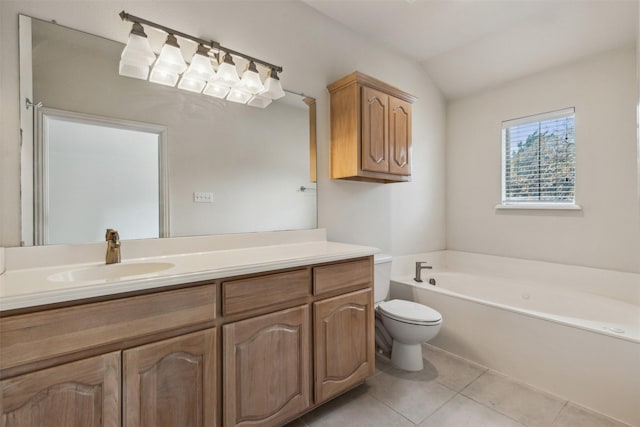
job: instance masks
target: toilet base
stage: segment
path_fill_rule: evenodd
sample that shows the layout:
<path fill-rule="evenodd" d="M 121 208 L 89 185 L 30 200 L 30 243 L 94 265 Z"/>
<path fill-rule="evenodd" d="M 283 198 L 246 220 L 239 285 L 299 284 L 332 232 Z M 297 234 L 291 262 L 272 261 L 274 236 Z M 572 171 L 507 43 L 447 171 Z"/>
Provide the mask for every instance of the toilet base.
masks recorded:
<path fill-rule="evenodd" d="M 405 344 L 398 341 L 394 340 L 392 345 L 391 358 L 392 365 L 397 368 L 408 371 L 421 371 L 423 367 L 422 347 L 421 344 Z"/>

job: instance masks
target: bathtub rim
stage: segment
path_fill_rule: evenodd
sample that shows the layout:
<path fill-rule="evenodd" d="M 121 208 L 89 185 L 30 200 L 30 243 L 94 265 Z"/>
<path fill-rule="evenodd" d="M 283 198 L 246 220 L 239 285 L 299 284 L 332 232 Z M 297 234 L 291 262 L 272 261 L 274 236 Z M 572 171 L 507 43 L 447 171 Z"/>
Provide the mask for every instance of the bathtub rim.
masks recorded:
<path fill-rule="evenodd" d="M 553 314 L 524 309 L 469 296 L 448 290 L 444 288 L 428 287 L 424 284 L 414 283 L 413 279 L 408 276 L 395 277 L 391 277 L 391 285 L 402 285 L 424 290 L 428 292 L 433 292 L 453 298 L 457 298 L 514 313 L 541 320 L 601 335 L 622 340 L 636 344 L 640 344 L 640 337 L 630 336 L 603 329 L 602 330 L 595 328 L 570 322 L 566 320 L 561 320 L 568 318 L 563 316 L 551 317 Z M 438 271 L 441 273 L 456 273 L 467 274 L 469 273 L 446 271 Z M 482 276 L 486 278 L 492 276 Z M 443 318 L 443 323 L 447 320 Z M 437 270 L 432 273 L 438 273 Z"/>

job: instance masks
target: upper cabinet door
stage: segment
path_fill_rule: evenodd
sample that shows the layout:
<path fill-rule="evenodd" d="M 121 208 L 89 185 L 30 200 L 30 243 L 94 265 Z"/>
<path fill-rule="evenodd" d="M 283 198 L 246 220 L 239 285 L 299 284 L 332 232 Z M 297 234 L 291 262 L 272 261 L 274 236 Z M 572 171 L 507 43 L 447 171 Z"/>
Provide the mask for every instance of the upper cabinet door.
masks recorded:
<path fill-rule="evenodd" d="M 216 371 L 215 367 L 216 337 L 215 328 L 190 334 L 138 347 L 124 351 L 124 409 L 124 427 L 175 427 L 214 427 L 216 423 Z"/>
<path fill-rule="evenodd" d="M 389 96 L 382 92 L 366 87 L 362 87 L 362 169 L 367 171 L 376 172 L 388 172 L 389 168 L 389 141 L 388 134 Z"/>
<path fill-rule="evenodd" d="M 114 352 L 107 354 L 62 365 L 1 381 L 0 386 L 0 426 L 11 427 L 54 426 L 77 427 L 118 427 L 120 423 L 120 352 Z"/>
<path fill-rule="evenodd" d="M 389 172 L 393 174 L 404 175 L 411 175 L 410 162 L 411 140 L 411 104 L 407 102 L 394 97 L 389 97 L 389 150 L 390 154 L 389 165 Z"/>

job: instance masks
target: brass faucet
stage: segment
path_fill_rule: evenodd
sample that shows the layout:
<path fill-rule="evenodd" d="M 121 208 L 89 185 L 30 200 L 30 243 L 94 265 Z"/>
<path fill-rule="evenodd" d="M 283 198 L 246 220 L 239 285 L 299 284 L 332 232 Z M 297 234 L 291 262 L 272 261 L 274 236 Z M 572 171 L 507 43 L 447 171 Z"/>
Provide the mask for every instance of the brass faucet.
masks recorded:
<path fill-rule="evenodd" d="M 113 229 L 107 229 L 106 232 L 105 238 L 107 242 L 106 263 L 107 264 L 121 263 L 121 256 L 120 249 L 121 243 L 119 239 L 119 235 L 117 231 Z"/>

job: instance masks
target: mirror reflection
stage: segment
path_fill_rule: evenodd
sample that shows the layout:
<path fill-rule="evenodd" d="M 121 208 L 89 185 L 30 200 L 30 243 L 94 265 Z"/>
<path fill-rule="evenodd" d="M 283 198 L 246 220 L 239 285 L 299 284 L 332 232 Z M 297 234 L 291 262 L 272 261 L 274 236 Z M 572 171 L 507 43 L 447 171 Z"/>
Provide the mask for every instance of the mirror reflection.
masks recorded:
<path fill-rule="evenodd" d="M 34 210 L 23 209 L 23 239 L 26 244 L 73 243 L 103 240 L 105 227 L 119 229 L 121 239 L 160 236 L 182 236 L 316 228 L 315 141 L 313 116 L 314 100 L 290 92 L 263 110 L 118 75 L 118 65 L 123 44 L 40 20 L 21 17 L 21 80 L 31 77 L 32 86 L 21 91 L 42 108 L 22 109 L 23 116 L 33 114 L 34 145 L 23 149 L 22 168 L 33 171 L 34 182 L 23 179 L 22 191 L 23 205 L 33 202 Z M 57 167 L 57 186 L 53 192 L 46 173 L 61 158 L 57 148 L 52 152 L 46 129 L 55 130 L 45 113 L 68 120 L 73 117 L 105 124 L 107 128 L 149 129 L 159 135 L 149 149 L 146 160 L 134 161 L 144 143 L 126 142 L 125 136 L 112 132 L 105 138 L 84 132 L 76 142 L 65 137 L 57 146 L 72 150 Z M 134 179 L 147 180 L 136 195 Z M 140 179 L 142 167 L 149 167 L 149 174 Z M 98 171 L 97 177 L 89 177 L 89 170 Z M 143 235 L 141 222 L 150 225 Z M 76 168 L 78 175 L 67 173 Z M 118 199 L 114 194 L 126 194 Z"/>

